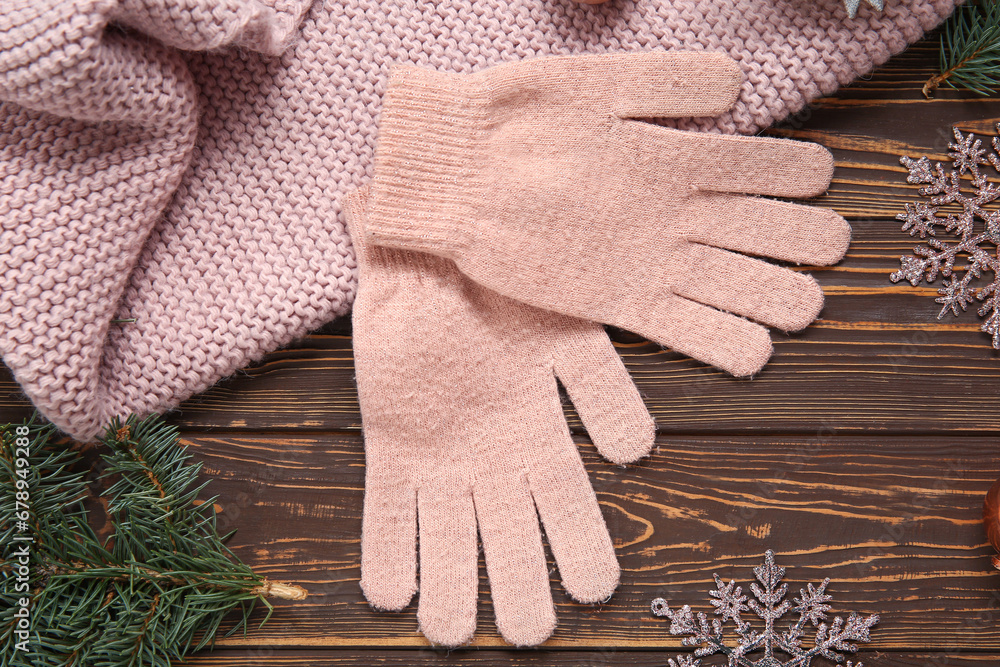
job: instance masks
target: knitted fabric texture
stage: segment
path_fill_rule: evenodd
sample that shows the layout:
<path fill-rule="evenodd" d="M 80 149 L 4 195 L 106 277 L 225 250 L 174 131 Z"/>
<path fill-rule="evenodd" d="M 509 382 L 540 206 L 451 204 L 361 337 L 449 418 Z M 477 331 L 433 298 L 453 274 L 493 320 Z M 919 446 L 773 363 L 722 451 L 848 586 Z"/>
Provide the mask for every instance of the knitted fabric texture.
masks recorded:
<path fill-rule="evenodd" d="M 834 157 L 820 145 L 796 141 L 676 130 L 633 119 L 720 114 L 734 103 L 742 76 L 734 61 L 719 52 L 655 52 L 543 58 L 502 65 L 467 76 L 403 66 L 393 71 L 383 107 L 372 189 L 372 209 L 367 230 L 377 244 L 434 253 L 454 260 L 459 270 L 483 286 L 537 307 L 626 329 L 736 375 L 753 375 L 772 352 L 766 324 L 786 331 L 802 329 L 816 318 L 824 302 L 821 288 L 811 277 L 745 255 L 763 256 L 798 263 L 829 265 L 841 260 L 848 247 L 851 227 L 835 211 L 753 196 L 801 198 L 822 194 L 831 182 Z"/>
<path fill-rule="evenodd" d="M 342 195 L 371 176 L 377 117 L 391 62 L 411 63 L 444 72 L 469 73 L 503 62 L 556 54 L 692 49 L 727 52 L 744 73 L 736 105 L 718 118 L 681 121 L 680 127 L 746 134 L 765 127 L 870 70 L 938 24 L 954 8 L 955 0 L 899 0 L 879 14 L 865 7 L 849 20 L 837 0 L 778 4 L 754 0 L 621 0 L 591 7 L 563 0 L 458 0 L 421 2 L 252 0 L 10 0 L 0 16 L 0 271 L 0 352 L 26 393 L 46 417 L 77 438 L 90 438 L 114 414 L 163 412 L 269 351 L 348 311 L 356 285 L 353 252 L 340 215 Z"/>
<path fill-rule="evenodd" d="M 242 277 L 223 258 L 240 225 L 206 225 L 201 218 L 189 226 L 155 226 L 170 201 L 185 202 L 183 180 L 198 141 L 199 92 L 180 53 L 164 45 L 172 43 L 185 48 L 213 48 L 250 39 L 269 52 L 281 51 L 294 34 L 298 16 L 276 17 L 275 10 L 255 3 L 195 0 L 185 2 L 85 0 L 78 2 L 20 0 L 6 5 L 0 23 L 0 90 L 7 101 L 0 108 L 0 277 L 1 352 L 20 383 L 39 410 L 67 432 L 82 438 L 92 437 L 115 414 L 163 409 L 247 362 L 247 351 L 280 343 L 274 333 L 286 319 L 273 315 L 291 301 L 283 295 L 268 301 L 269 272 L 258 274 L 249 294 L 236 292 L 235 299 L 205 291 L 207 275 L 238 285 Z M 112 21 L 144 28 L 161 40 L 131 37 L 107 26 Z M 158 297 L 127 305 L 159 270 Z M 110 322 L 114 316 L 143 318 L 131 329 Z M 167 251 L 171 240 L 182 236 L 187 255 Z M 347 264 L 341 238 L 327 248 Z M 338 285 L 323 296 L 342 299 L 347 286 Z M 225 305 L 239 304 L 242 311 L 227 319 Z M 321 315 L 306 323 L 315 327 L 324 319 Z M 250 318 L 250 308 L 264 312 Z"/>
<path fill-rule="evenodd" d="M 465 278 L 450 261 L 424 254 L 367 246 L 362 237 L 367 205 L 364 195 L 351 196 L 350 223 L 357 247 L 361 281 L 353 316 L 354 346 L 366 449 L 366 474 L 362 545 L 362 586 L 370 603 L 378 609 L 403 609 L 416 591 L 416 548 L 419 524 L 420 591 L 418 617 L 421 629 L 432 642 L 454 646 L 470 639 L 475 629 L 478 575 L 477 525 L 482 541 L 499 631 L 512 644 L 533 645 L 545 640 L 556 624 L 539 524 L 540 516 L 567 592 L 581 602 L 596 603 L 609 597 L 618 584 L 619 567 L 597 500 L 563 414 L 556 378 L 563 383 L 599 451 L 612 462 L 626 463 L 647 455 L 653 442 L 654 424 L 620 359 L 600 325 L 536 309 L 482 288 Z"/>

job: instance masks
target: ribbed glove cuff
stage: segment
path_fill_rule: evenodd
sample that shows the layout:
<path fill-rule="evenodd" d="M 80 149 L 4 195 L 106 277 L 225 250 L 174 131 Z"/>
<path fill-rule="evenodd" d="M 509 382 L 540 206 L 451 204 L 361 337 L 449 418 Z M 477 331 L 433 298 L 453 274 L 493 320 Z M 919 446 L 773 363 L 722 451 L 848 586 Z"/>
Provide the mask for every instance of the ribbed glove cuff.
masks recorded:
<path fill-rule="evenodd" d="M 379 145 L 376 152 L 373 197 L 367 229 L 368 237 L 375 244 L 428 252 L 453 258 L 469 245 L 475 233 L 475 203 L 484 190 L 483 175 L 489 171 L 475 161 L 487 131 L 487 115 L 490 105 L 489 88 L 481 76 L 464 76 L 430 71 L 410 66 L 398 66 L 391 73 L 380 122 Z"/>

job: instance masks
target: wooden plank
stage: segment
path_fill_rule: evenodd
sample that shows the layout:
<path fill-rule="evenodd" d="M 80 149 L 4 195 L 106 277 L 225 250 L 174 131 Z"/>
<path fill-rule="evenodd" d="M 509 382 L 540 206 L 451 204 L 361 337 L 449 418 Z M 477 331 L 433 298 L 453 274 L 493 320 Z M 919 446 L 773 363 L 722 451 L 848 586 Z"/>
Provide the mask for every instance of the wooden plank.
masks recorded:
<path fill-rule="evenodd" d="M 268 647 L 245 650 L 220 649 L 213 652 L 203 652 L 184 664 L 199 667 L 342 667 L 346 665 L 358 665 L 392 667 L 407 667 L 411 665 L 454 665 L 520 667 L 619 667 L 623 665 L 638 667 L 664 667 L 668 659 L 684 653 L 673 651 L 632 651 L 610 648 L 587 651 L 559 650 L 501 650 L 461 649 L 448 651 L 440 649 L 392 650 L 347 650 L 334 652 L 302 650 L 278 650 Z M 969 652 L 945 653 L 882 652 L 860 651 L 849 658 L 856 664 L 860 661 L 867 667 L 995 667 L 996 656 Z M 704 660 L 703 665 L 723 665 L 717 657 Z"/>
<path fill-rule="evenodd" d="M 832 184 L 826 194 L 813 200 L 813 204 L 830 208 L 852 220 L 882 217 L 891 218 L 903 211 L 906 203 L 919 199 L 918 186 L 906 183 L 907 170 L 898 162 L 902 156 L 913 158 L 925 157 L 950 167 L 949 142 L 954 141 L 953 128 L 974 133 L 988 141 L 998 133 L 994 126 L 1000 119 L 1000 100 L 979 98 L 957 105 L 940 102 L 930 102 L 914 111 L 909 103 L 903 111 L 895 105 L 881 101 L 859 106 L 846 113 L 839 100 L 820 103 L 814 111 L 810 122 L 798 128 L 776 128 L 769 134 L 821 143 L 833 152 L 837 166 Z M 911 123 L 900 123 L 900 114 L 916 116 Z"/>
<path fill-rule="evenodd" d="M 604 462 L 586 442 L 581 448 L 617 549 L 623 572 L 620 588 L 608 603 L 596 607 L 574 603 L 563 593 L 554 568 L 552 583 L 560 624 L 547 646 L 571 648 L 674 649 L 679 642 L 668 635 L 665 622 L 649 614 L 649 603 L 657 596 L 707 612 L 713 572 L 743 584 L 745 592 L 766 548 L 774 548 L 792 592 L 830 576 L 833 613 L 881 614 L 873 647 L 879 650 L 1000 650 L 1000 574 L 993 570 L 979 515 L 985 491 L 1000 472 L 1000 451 L 992 438 L 852 437 L 831 438 L 820 432 L 807 439 L 760 438 L 660 439 L 653 457 L 623 469 Z M 246 637 L 223 640 L 224 646 L 270 646 L 275 648 L 420 647 L 426 643 L 417 630 L 414 605 L 399 613 L 375 613 L 359 592 L 359 539 L 363 490 L 363 451 L 358 436 L 318 434 L 312 437 L 222 436 L 199 434 L 186 438 L 214 480 L 208 492 L 219 495 L 221 529 L 238 529 L 230 545 L 240 558 L 271 579 L 302 584 L 311 592 L 305 602 L 279 603 L 270 623 Z M 494 627 L 482 563 L 477 647 L 503 647 Z"/>
<path fill-rule="evenodd" d="M 837 161 L 837 169 L 829 193 L 815 200 L 816 204 L 832 208 L 851 219 L 893 216 L 902 210 L 904 204 L 916 198 L 917 187 L 905 183 L 906 172 L 897 161 L 903 155 L 916 158 L 926 155 L 934 160 L 947 161 L 948 143 L 953 139 L 952 127 L 982 135 L 997 135 L 995 125 L 1000 119 L 1000 98 L 980 96 L 965 90 L 941 89 L 928 101 L 921 92 L 922 84 L 937 71 L 938 37 L 933 35 L 896 56 L 872 75 L 839 90 L 836 95 L 819 99 L 795 116 L 768 130 L 767 134 L 818 142 L 830 148 Z"/>

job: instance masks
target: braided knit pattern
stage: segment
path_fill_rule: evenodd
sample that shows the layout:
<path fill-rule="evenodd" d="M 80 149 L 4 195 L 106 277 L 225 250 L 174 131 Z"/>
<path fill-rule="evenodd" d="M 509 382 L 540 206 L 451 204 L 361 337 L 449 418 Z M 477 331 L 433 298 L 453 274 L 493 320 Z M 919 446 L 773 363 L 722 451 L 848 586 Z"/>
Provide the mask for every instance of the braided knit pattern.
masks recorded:
<path fill-rule="evenodd" d="M 213 2 L 202 0 L 120 0 L 110 13 L 111 18 L 120 24 L 157 37 L 166 44 L 185 50 L 212 50 L 231 44 L 245 45 L 263 53 L 278 54 L 284 50 L 295 34 L 301 8 L 292 8 L 292 14 L 279 13 L 268 5 L 242 0 L 217 0 Z"/>
<path fill-rule="evenodd" d="M 239 368 L 348 310 L 357 284 L 353 252 L 341 218 L 341 197 L 370 178 L 380 103 L 391 62 L 406 62 L 442 71 L 469 72 L 507 61 L 550 55 L 664 49 L 706 49 L 729 53 L 746 74 L 738 104 L 723 117 L 675 122 L 682 128 L 738 133 L 754 133 L 873 69 L 945 19 L 956 0 L 889 0 L 884 13 L 865 6 L 850 20 L 838 0 L 615 0 L 595 7 L 564 0 L 314 0 L 62 0 L 7 0 L 0 21 L 0 267 L 0 352 L 31 400 L 59 427 L 78 438 L 90 438 L 111 415 L 165 411 Z M 108 28 L 110 20 L 155 37 Z"/>

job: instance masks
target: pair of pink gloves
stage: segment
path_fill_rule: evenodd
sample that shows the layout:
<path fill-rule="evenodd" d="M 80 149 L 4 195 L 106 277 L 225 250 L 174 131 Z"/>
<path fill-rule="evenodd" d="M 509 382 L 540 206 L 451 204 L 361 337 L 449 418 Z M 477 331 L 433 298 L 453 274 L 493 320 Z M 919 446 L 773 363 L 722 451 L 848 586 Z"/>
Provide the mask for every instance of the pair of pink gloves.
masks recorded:
<path fill-rule="evenodd" d="M 788 331 L 803 329 L 819 315 L 823 291 L 811 277 L 750 256 L 765 256 L 787 262 L 826 265 L 839 262 L 849 245 L 850 227 L 833 211 L 749 195 L 796 198 L 818 196 L 828 187 L 834 167 L 831 154 L 819 145 L 784 140 L 677 131 L 638 119 L 721 115 L 736 101 L 743 74 L 727 55 L 709 52 L 650 52 L 646 53 L 542 58 L 503 65 L 469 75 L 439 73 L 408 66 L 395 68 L 385 95 L 372 184 L 348 198 L 348 222 L 358 256 L 360 284 L 353 316 L 358 388 L 364 425 L 367 469 L 362 546 L 362 588 L 374 608 L 394 610 L 405 608 L 416 591 L 419 543 L 419 625 L 431 642 L 456 646 L 474 635 L 477 600 L 477 531 L 482 542 L 499 632 L 510 644 L 535 645 L 547 639 L 556 624 L 539 518 L 567 592 L 577 601 L 596 604 L 612 595 L 620 577 L 613 544 L 562 411 L 557 382 L 562 382 L 600 453 L 618 465 L 647 456 L 654 441 L 655 426 L 601 324 L 626 329 L 740 377 L 755 374 L 772 354 L 767 325 Z"/>

